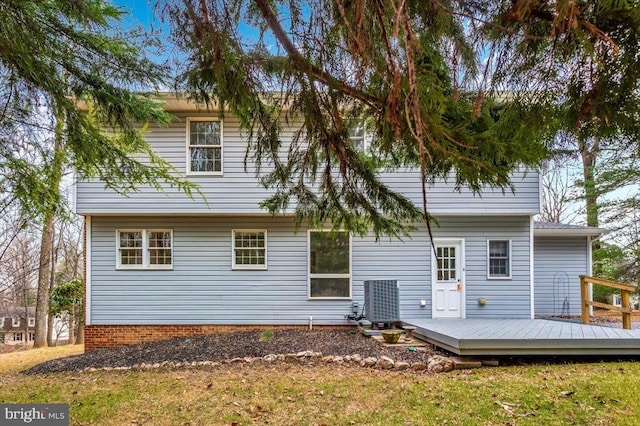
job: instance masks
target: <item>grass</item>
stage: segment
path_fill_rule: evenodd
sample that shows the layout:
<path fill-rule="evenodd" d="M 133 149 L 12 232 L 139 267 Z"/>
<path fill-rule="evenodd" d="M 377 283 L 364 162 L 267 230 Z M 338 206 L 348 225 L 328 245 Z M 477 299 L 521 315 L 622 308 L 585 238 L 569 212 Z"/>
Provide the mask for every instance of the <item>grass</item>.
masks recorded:
<path fill-rule="evenodd" d="M 17 372 L 51 359 L 84 353 L 84 345 L 66 345 L 60 346 L 44 348 L 23 350 L 4 354 L 0 354 L 0 375 L 10 372 Z"/>
<path fill-rule="evenodd" d="M 12 361 L 7 373 L 0 376 L 0 403 L 61 402 L 70 404 L 71 424 L 98 424 L 102 425 L 143 424 L 163 425 L 186 424 L 235 424 L 242 425 L 265 424 L 323 424 L 412 425 L 416 424 L 479 425 L 633 425 L 640 424 L 640 364 L 629 362 L 487 368 L 454 372 L 432 376 L 335 366 L 303 366 L 292 364 L 225 365 L 221 367 L 172 370 L 121 371 L 55 374 L 40 376 L 25 376 L 14 371 L 40 357 L 41 353 L 25 364 Z M 0 358 L 0 365 L 5 365 L 6 358 Z"/>
<path fill-rule="evenodd" d="M 273 336 L 273 331 L 271 330 L 265 330 L 261 332 L 259 340 L 261 342 L 269 342 L 272 340 Z"/>

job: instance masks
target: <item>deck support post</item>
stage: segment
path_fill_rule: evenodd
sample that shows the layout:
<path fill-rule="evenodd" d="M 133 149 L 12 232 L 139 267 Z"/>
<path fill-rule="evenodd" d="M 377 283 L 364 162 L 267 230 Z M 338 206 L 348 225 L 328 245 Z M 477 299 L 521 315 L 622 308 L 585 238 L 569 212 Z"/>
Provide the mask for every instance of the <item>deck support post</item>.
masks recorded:
<path fill-rule="evenodd" d="M 621 304 L 623 309 L 622 314 L 622 321 L 623 329 L 631 329 L 631 312 L 630 299 L 630 295 L 629 291 L 623 290 L 621 292 Z"/>
<path fill-rule="evenodd" d="M 580 275 L 581 302 L 581 316 L 583 324 L 588 325 L 590 322 L 589 307 L 590 307 L 589 303 L 589 299 L 588 282 L 585 275 Z"/>

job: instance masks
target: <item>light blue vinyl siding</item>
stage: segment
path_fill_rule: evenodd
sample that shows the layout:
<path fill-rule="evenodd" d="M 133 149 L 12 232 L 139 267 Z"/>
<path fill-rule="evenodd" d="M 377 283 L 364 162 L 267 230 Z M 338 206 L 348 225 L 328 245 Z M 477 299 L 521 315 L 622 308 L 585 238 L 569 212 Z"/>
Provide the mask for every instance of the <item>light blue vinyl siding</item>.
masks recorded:
<path fill-rule="evenodd" d="M 400 284 L 401 316 L 431 318 L 430 247 L 426 230 L 422 227 L 411 237 L 402 241 L 386 238 L 376 242 L 373 236 L 352 238 L 352 300 L 308 300 L 307 295 L 307 231 L 300 228 L 296 234 L 291 218 L 237 217 L 92 217 L 91 234 L 91 324 L 307 324 L 311 315 L 315 324 L 348 324 L 344 316 L 350 314 L 352 301 L 364 306 L 363 281 L 373 279 L 397 279 Z M 473 217 L 439 218 L 440 226 L 434 228 L 435 238 L 453 237 L 466 239 L 467 318 L 529 318 L 529 218 L 525 216 L 499 218 Z M 173 230 L 173 269 L 169 271 L 146 271 L 116 270 L 115 234 L 117 229 L 160 228 Z M 231 257 L 231 229 L 267 229 L 268 269 L 263 271 L 249 270 L 232 270 Z M 493 281 L 486 278 L 486 238 L 510 238 L 513 245 L 513 280 Z M 478 297 L 487 298 L 487 306 L 479 308 L 476 301 Z M 420 300 L 427 300 L 427 307 L 420 307 Z"/>
<path fill-rule="evenodd" d="M 580 315 L 580 283 L 579 276 L 587 274 L 588 268 L 588 249 L 586 236 L 576 237 L 560 236 L 556 237 L 542 236 L 534 238 L 535 268 L 535 315 Z"/>
<path fill-rule="evenodd" d="M 465 238 L 466 318 L 531 318 L 530 259 L 530 219 L 526 216 L 508 217 L 437 217 L 441 227 L 434 230 L 434 238 Z M 512 275 L 511 279 L 487 279 L 487 239 L 498 239 L 511 240 L 511 258 Z M 478 298 L 486 299 L 486 306 L 478 306 Z"/>
<path fill-rule="evenodd" d="M 175 188 L 166 188 L 163 193 L 142 184 L 135 193 L 124 196 L 111 190 L 105 190 L 104 183 L 96 180 L 76 182 L 76 212 L 85 215 L 114 214 L 262 214 L 267 213 L 259 207 L 259 203 L 269 196 L 270 192 L 259 183 L 252 160 L 248 159 L 246 171 L 245 164 L 247 137 L 240 131 L 237 119 L 227 114 L 223 120 L 223 172 L 222 176 L 210 175 L 192 175 L 187 177 L 194 183 L 198 184 L 207 201 L 206 203 L 197 193 L 192 200 Z M 539 207 L 539 173 L 521 171 L 514 174 L 512 178 L 516 193 L 488 188 L 479 195 L 465 189 L 455 192 L 453 184 L 442 181 L 437 182 L 428 189 L 428 199 L 429 209 L 432 214 L 461 215 L 525 215 L 538 213 Z M 200 114 L 180 114 L 178 119 L 165 128 L 150 126 L 146 138 L 153 149 L 176 168 L 182 174 L 186 173 L 187 156 L 186 139 L 186 117 L 212 117 Z M 394 172 L 384 172 L 380 176 L 390 187 L 404 194 L 418 205 L 422 207 L 422 195 L 419 173 L 414 170 L 402 170 Z M 293 128 L 285 126 L 282 135 L 283 142 L 282 155 L 286 155 L 287 146 L 292 137 Z M 270 164 L 262 164 L 268 170 Z"/>

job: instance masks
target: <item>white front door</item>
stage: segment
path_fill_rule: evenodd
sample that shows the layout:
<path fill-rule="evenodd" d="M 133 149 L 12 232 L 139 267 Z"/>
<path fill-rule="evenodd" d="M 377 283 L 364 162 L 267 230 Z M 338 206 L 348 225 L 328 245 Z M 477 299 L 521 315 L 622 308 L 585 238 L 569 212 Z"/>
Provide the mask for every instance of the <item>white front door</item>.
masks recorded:
<path fill-rule="evenodd" d="M 435 246 L 437 257 L 437 262 L 432 252 L 432 318 L 464 318 L 464 240 L 435 240 Z"/>

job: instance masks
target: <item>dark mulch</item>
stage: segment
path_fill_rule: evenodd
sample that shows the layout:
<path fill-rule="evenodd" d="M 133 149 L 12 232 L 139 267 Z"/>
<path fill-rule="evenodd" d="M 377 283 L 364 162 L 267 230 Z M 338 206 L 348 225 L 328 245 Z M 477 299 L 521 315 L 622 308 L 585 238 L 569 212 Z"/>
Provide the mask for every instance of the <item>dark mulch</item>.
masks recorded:
<path fill-rule="evenodd" d="M 363 357 L 379 357 L 385 355 L 396 361 L 415 362 L 426 362 L 434 352 L 430 350 L 421 350 L 411 351 L 406 347 L 386 347 L 370 338 L 347 330 L 312 330 L 285 329 L 273 331 L 273 337 L 268 341 L 260 341 L 261 331 L 255 331 L 215 334 L 132 345 L 120 348 L 94 351 L 79 355 L 51 360 L 26 370 L 24 374 L 38 374 L 71 371 L 80 371 L 86 368 L 129 367 L 143 363 L 218 361 L 228 359 L 250 357 L 260 357 L 270 354 L 287 354 L 310 350 L 325 355 L 339 355 L 343 356 L 357 354 Z"/>

